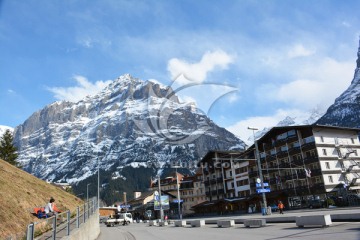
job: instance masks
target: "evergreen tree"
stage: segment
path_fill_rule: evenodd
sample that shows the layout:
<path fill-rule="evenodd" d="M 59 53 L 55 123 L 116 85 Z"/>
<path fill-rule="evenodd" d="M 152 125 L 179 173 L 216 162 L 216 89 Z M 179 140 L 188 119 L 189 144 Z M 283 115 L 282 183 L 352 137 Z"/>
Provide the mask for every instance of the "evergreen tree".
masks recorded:
<path fill-rule="evenodd" d="M 18 158 L 17 149 L 13 144 L 13 136 L 10 130 L 8 128 L 6 131 L 0 139 L 0 159 L 2 159 L 15 166 L 20 167 L 17 161 L 15 160 Z"/>

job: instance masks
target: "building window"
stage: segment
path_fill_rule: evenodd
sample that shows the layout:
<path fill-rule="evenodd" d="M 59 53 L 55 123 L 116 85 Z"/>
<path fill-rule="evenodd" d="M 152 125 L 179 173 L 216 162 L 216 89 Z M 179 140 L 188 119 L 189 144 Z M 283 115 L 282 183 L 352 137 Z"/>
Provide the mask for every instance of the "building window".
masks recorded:
<path fill-rule="evenodd" d="M 323 155 L 327 156 L 327 152 L 326 149 L 322 149 Z"/>
<path fill-rule="evenodd" d="M 324 143 L 324 139 L 323 136 L 320 137 L 322 143 L 323 141 Z"/>
<path fill-rule="evenodd" d="M 355 144 L 354 138 L 351 138 L 352 145 L 353 144 Z"/>
<path fill-rule="evenodd" d="M 357 150 L 352 150 L 354 151 L 354 155 L 357 156 L 358 156 Z"/>
<path fill-rule="evenodd" d="M 330 165 L 329 162 L 325 162 L 326 169 L 330 169 Z"/>
<path fill-rule="evenodd" d="M 332 183 L 333 183 L 333 179 L 332 176 L 328 176 L 329 182 Z"/>
<path fill-rule="evenodd" d="M 321 178 L 319 177 L 315 177 L 315 183 L 321 183 Z"/>

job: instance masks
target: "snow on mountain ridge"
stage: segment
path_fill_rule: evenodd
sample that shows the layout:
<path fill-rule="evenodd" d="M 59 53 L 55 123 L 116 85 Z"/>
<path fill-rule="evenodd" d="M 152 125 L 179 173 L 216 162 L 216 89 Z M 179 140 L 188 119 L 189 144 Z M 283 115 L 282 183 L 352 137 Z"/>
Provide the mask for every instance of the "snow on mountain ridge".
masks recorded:
<path fill-rule="evenodd" d="M 15 142 L 19 149 L 19 159 L 25 170 L 39 177 L 54 181 L 76 182 L 94 174 L 97 170 L 96 166 L 99 159 L 101 169 L 110 170 L 114 167 L 132 166 L 134 161 L 139 165 L 154 164 L 161 167 L 172 161 L 180 160 L 185 163 L 194 161 L 211 149 L 244 149 L 244 143 L 229 132 L 217 126 L 200 111 L 193 109 L 191 105 L 180 102 L 170 87 L 164 87 L 150 81 L 144 81 L 134 78 L 129 75 L 124 75 L 116 79 L 97 94 L 91 97 L 89 96 L 76 103 L 62 101 L 51 104 L 34 114 L 21 125 L 16 128 L 14 136 Z"/>
<path fill-rule="evenodd" d="M 7 131 L 5 130 L 10 130 L 12 133 L 14 130 L 14 128 L 8 126 L 0 125 L 0 137 L 4 135 L 3 134 Z"/>

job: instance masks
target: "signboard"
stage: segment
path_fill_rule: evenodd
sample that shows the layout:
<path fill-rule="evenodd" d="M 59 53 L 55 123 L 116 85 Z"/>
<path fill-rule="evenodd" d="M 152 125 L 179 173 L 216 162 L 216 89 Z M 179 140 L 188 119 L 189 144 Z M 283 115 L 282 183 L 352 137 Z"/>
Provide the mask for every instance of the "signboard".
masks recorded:
<path fill-rule="evenodd" d="M 130 208 L 132 206 L 130 205 L 120 205 L 120 208 Z"/>
<path fill-rule="evenodd" d="M 261 186 L 262 188 L 261 183 L 256 183 L 256 187 L 259 188 L 261 188 Z M 264 187 L 268 187 L 269 185 L 269 184 L 264 182 L 263 185 L 264 183 Z"/>
<path fill-rule="evenodd" d="M 270 189 L 257 189 L 257 191 L 256 189 L 257 193 L 263 193 L 270 192 Z"/>
<path fill-rule="evenodd" d="M 178 199 L 176 199 L 172 201 L 175 203 L 178 203 L 179 202 Z M 181 200 L 180 198 L 180 202 L 183 202 L 182 198 Z"/>
<path fill-rule="evenodd" d="M 161 196 L 161 205 L 163 210 L 168 210 L 170 208 L 169 205 L 169 196 L 167 195 L 163 195 L 165 196 Z M 154 197 L 154 210 L 160 210 L 160 200 L 159 202 L 156 198 L 156 194 Z"/>

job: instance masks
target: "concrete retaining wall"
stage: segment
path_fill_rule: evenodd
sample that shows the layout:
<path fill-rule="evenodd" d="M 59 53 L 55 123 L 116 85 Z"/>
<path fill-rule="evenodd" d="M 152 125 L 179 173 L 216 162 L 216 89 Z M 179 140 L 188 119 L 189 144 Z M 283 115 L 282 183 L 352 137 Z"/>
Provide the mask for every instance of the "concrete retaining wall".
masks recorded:
<path fill-rule="evenodd" d="M 60 239 L 62 240 L 93 240 L 97 239 L 100 233 L 100 231 L 99 216 L 98 211 L 96 211 L 86 222 L 80 225 L 80 228 L 74 230 L 70 232 L 70 236 L 67 236 Z"/>

